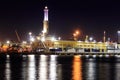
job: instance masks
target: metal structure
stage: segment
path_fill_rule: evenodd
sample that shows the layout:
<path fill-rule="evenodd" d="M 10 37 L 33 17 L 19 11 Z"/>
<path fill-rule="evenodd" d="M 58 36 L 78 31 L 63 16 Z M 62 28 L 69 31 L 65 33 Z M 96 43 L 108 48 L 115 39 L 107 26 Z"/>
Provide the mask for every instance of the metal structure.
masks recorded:
<path fill-rule="evenodd" d="M 17 30 L 15 30 L 16 35 L 19 43 L 20 42 L 21 42 L 20 38 L 18 34 Z"/>

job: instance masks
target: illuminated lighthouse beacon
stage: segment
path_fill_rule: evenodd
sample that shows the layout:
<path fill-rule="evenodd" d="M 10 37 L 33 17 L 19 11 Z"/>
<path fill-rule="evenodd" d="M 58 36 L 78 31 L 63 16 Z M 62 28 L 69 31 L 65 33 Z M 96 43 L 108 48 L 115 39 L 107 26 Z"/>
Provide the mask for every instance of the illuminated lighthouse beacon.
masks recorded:
<path fill-rule="evenodd" d="M 44 10 L 44 15 L 43 28 L 43 32 L 42 30 L 43 34 L 43 38 L 45 38 L 48 33 L 48 7 L 46 6 Z"/>

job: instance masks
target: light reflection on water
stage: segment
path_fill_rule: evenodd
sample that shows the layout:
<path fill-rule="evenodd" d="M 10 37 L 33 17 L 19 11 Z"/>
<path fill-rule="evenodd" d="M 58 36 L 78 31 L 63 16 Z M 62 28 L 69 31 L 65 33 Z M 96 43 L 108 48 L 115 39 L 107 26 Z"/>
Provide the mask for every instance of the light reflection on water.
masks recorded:
<path fill-rule="evenodd" d="M 88 59 L 87 60 L 87 61 L 85 65 L 85 69 L 86 73 L 85 71 L 86 76 L 85 76 L 87 80 L 96 80 L 96 66 L 95 57 L 94 59 L 92 58 Z"/>
<path fill-rule="evenodd" d="M 48 58 L 46 55 L 40 55 L 40 59 L 39 64 L 40 62 L 39 67 L 39 72 L 40 70 L 39 76 L 39 80 L 49 80 L 47 79 L 48 67 L 47 57 Z"/>
<path fill-rule="evenodd" d="M 120 58 L 117 58 L 117 62 L 118 62 L 115 66 L 116 70 L 115 68 L 115 80 L 120 80 Z"/>
<path fill-rule="evenodd" d="M 57 80 L 57 74 L 56 69 L 57 71 L 57 66 L 56 55 L 51 55 L 50 57 L 50 61 L 49 65 L 50 63 L 49 70 L 49 80 Z"/>
<path fill-rule="evenodd" d="M 21 66 L 22 64 L 22 72 L 21 72 L 23 80 L 27 80 L 28 76 L 27 78 L 28 74 L 28 70 L 27 72 L 28 65 L 27 67 L 28 63 L 29 62 L 23 61 L 27 58 L 26 57 L 25 58 L 23 54 L 23 60 Z"/>
<path fill-rule="evenodd" d="M 5 80 L 11 80 L 11 74 L 10 63 L 10 59 L 8 55 L 7 57 L 5 67 Z"/>
<path fill-rule="evenodd" d="M 17 58 L 12 57 L 10 56 L 6 56 L 5 60 L 1 60 L 1 55 L 0 58 L 0 73 L 4 73 L 4 76 L 0 78 L 0 80 L 119 80 L 120 78 L 120 58 L 111 58 L 105 57 L 97 58 L 89 58 L 78 56 L 65 56 L 47 55 L 29 55 L 25 56 L 25 55 L 23 56 L 17 56 Z"/>
<path fill-rule="evenodd" d="M 36 74 L 35 76 L 36 72 L 35 69 L 36 71 L 35 67 L 36 69 L 35 64 L 35 56 L 33 55 L 28 55 L 28 61 L 27 72 L 28 76 L 27 74 L 27 80 L 35 80 L 36 78 Z"/>
<path fill-rule="evenodd" d="M 82 80 L 82 64 L 81 57 L 79 56 L 74 56 L 73 63 L 73 72 L 72 70 L 73 74 L 73 78 L 71 79 L 76 80 Z"/>
<path fill-rule="evenodd" d="M 100 73 L 99 77 L 104 80 L 110 80 L 110 76 L 109 78 L 110 74 L 109 69 L 110 69 L 110 65 L 107 63 L 105 64 L 99 64 L 99 68 L 100 66 L 99 71 L 99 75 Z"/>
<path fill-rule="evenodd" d="M 62 65 L 60 64 L 58 64 L 57 69 L 57 80 L 62 80 Z"/>

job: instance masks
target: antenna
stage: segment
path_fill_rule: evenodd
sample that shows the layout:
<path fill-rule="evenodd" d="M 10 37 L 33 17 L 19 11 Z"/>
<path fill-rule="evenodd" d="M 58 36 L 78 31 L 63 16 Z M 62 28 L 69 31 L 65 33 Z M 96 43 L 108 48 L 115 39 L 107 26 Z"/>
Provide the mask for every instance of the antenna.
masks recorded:
<path fill-rule="evenodd" d="M 104 31 L 103 41 L 105 44 L 106 40 L 106 31 Z"/>

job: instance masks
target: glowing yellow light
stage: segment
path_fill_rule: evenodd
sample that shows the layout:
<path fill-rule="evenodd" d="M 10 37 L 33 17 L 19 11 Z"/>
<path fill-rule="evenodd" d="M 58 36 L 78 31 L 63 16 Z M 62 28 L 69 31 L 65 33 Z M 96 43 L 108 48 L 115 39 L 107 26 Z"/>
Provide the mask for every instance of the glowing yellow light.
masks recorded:
<path fill-rule="evenodd" d="M 40 37 L 37 37 L 37 40 L 40 40 Z"/>
<path fill-rule="evenodd" d="M 75 37 L 76 35 L 74 32 L 73 36 Z"/>

